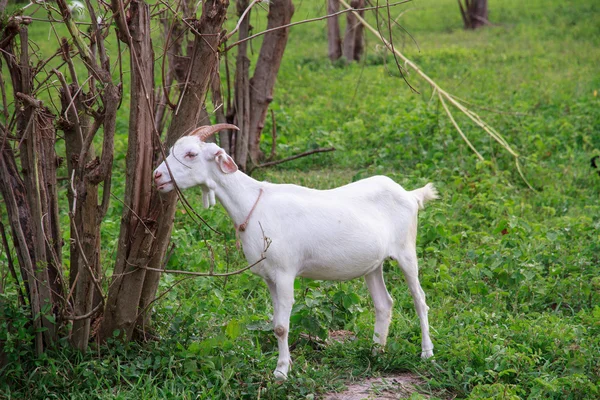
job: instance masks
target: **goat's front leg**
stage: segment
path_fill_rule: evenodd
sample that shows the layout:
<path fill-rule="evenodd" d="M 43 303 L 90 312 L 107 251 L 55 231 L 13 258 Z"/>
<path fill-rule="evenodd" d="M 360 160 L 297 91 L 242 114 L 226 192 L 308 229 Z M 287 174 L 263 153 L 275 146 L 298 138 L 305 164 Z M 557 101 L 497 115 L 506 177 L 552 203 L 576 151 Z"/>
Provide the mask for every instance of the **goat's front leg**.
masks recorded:
<path fill-rule="evenodd" d="M 274 373 L 276 379 L 282 381 L 287 379 L 287 375 L 291 364 L 291 360 L 288 343 L 289 326 L 290 316 L 294 300 L 294 277 L 279 277 L 275 280 L 266 280 L 268 286 L 271 294 L 274 309 L 273 318 L 273 328 L 278 341 L 278 346 L 279 354 L 277 366 Z"/>

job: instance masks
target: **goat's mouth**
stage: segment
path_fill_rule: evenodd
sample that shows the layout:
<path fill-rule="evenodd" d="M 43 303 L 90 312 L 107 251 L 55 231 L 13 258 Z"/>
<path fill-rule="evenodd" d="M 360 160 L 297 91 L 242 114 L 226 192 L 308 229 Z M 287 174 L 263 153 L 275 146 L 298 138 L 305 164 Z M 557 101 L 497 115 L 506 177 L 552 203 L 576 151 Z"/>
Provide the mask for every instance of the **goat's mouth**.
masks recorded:
<path fill-rule="evenodd" d="M 169 181 L 161 183 L 162 184 L 157 185 L 157 190 L 160 191 L 169 191 L 171 190 L 167 187 L 170 185 L 172 186 L 172 180 L 169 180 Z"/>

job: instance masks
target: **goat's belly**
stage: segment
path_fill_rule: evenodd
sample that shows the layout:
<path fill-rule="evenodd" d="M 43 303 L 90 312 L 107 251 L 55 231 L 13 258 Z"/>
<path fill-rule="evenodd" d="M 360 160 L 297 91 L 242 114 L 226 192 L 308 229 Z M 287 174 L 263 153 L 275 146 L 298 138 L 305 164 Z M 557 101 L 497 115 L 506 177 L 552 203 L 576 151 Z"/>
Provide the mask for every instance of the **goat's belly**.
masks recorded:
<path fill-rule="evenodd" d="M 363 223 L 362 225 L 357 224 L 351 225 L 356 229 L 352 231 L 349 226 L 340 225 L 342 227 L 329 226 L 327 230 L 314 230 L 311 236 L 307 233 L 301 237 L 311 237 L 305 246 L 300 246 L 299 253 L 297 275 L 311 279 L 328 280 L 348 280 L 360 277 L 370 272 L 379 266 L 388 255 L 387 236 L 381 227 Z"/>
<path fill-rule="evenodd" d="M 376 269 L 384 260 L 378 260 L 370 264 L 332 266 L 308 263 L 299 271 L 298 276 L 310 279 L 321 280 L 327 280 L 342 281 L 351 280 L 365 275 Z"/>

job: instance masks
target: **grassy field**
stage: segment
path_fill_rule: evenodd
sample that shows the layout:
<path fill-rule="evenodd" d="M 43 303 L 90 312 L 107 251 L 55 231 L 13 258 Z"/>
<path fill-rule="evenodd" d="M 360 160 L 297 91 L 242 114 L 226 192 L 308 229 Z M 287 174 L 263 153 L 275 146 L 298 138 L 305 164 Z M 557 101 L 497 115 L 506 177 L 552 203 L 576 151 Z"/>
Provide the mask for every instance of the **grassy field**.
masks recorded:
<path fill-rule="evenodd" d="M 524 175 L 536 190 L 529 189 L 516 171 L 513 158 L 467 119 L 455 114 L 460 125 L 486 160 L 480 162 L 457 134 L 428 85 L 412 73 L 407 78 L 419 93 L 412 92 L 398 74 L 393 58 L 368 34 L 365 61 L 347 66 L 328 62 L 325 21 L 292 27 L 273 102 L 278 134 L 277 154 L 280 158 L 321 146 L 335 146 L 337 152 L 317 155 L 255 172 L 255 178 L 327 189 L 375 174 L 387 174 L 409 190 L 434 181 L 442 197 L 421 213 L 418 243 L 422 284 L 427 296 L 435 355 L 434 361 L 420 361 L 420 327 L 403 276 L 395 264 L 386 265 L 386 280 L 395 305 L 386 353 L 372 355 L 371 340 L 375 313 L 363 280 L 339 283 L 297 280 L 291 331 L 293 366 L 289 381 L 277 385 L 271 377 L 277 359 L 275 339 L 270 327 L 271 299 L 261 279 L 248 273 L 226 279 L 189 278 L 170 289 L 181 277 L 165 274 L 159 291 L 167 293 L 156 303 L 154 321 L 161 340 L 143 345 L 112 343 L 82 356 L 65 347 L 50 352 L 42 359 L 33 359 L 31 349 L 23 349 L 25 362 L 5 369 L 0 380 L 0 397 L 27 398 L 154 398 L 247 399 L 317 398 L 324 392 L 342 389 L 347 381 L 407 370 L 424 378 L 420 392 L 438 398 L 474 398 L 591 399 L 600 397 L 600 175 L 590 167 L 590 159 L 600 152 L 600 4 L 593 1 L 489 1 L 492 26 L 473 32 L 465 32 L 455 0 L 417 0 L 393 10 L 393 17 L 406 10 L 399 20 L 418 44 L 397 29 L 396 45 L 442 87 L 465 101 L 504 136 L 521 157 Z M 183 212 L 178 212 L 172 240 L 177 244 L 168 266 L 173 269 L 206 270 L 208 266 L 205 238 L 217 252 L 217 262 L 222 270 L 246 264 L 235 245 L 233 226 L 220 206 L 201 212 L 200 192 L 192 189 L 187 196 L 213 227 L 227 233 L 225 239 L 214 235 L 207 227 L 195 225 Z M 114 202 L 103 228 L 103 261 L 109 274 L 121 217 L 119 203 Z M 296 1 L 295 21 L 325 14 L 325 1 Z M 329 330 L 351 330 L 357 339 L 323 347 L 316 338 L 325 339 Z M 117 137 L 115 171 L 123 170 L 126 136 Z M 112 192 L 122 193 L 123 179 L 117 175 Z M 127 127 L 127 107 L 123 107 L 118 125 Z M 260 12 L 253 24 L 262 27 L 266 12 Z M 46 26 L 38 31 L 40 39 L 48 35 Z"/>

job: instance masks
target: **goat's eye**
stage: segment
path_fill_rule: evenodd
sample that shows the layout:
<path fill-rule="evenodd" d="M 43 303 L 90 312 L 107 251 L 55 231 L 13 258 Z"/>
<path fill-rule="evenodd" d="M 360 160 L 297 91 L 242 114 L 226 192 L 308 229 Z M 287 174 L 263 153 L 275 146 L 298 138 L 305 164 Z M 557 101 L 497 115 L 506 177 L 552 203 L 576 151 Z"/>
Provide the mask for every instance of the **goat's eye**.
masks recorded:
<path fill-rule="evenodd" d="M 194 158 L 197 156 L 197 153 L 193 152 L 190 151 L 185 154 L 185 158 L 193 159 Z"/>

